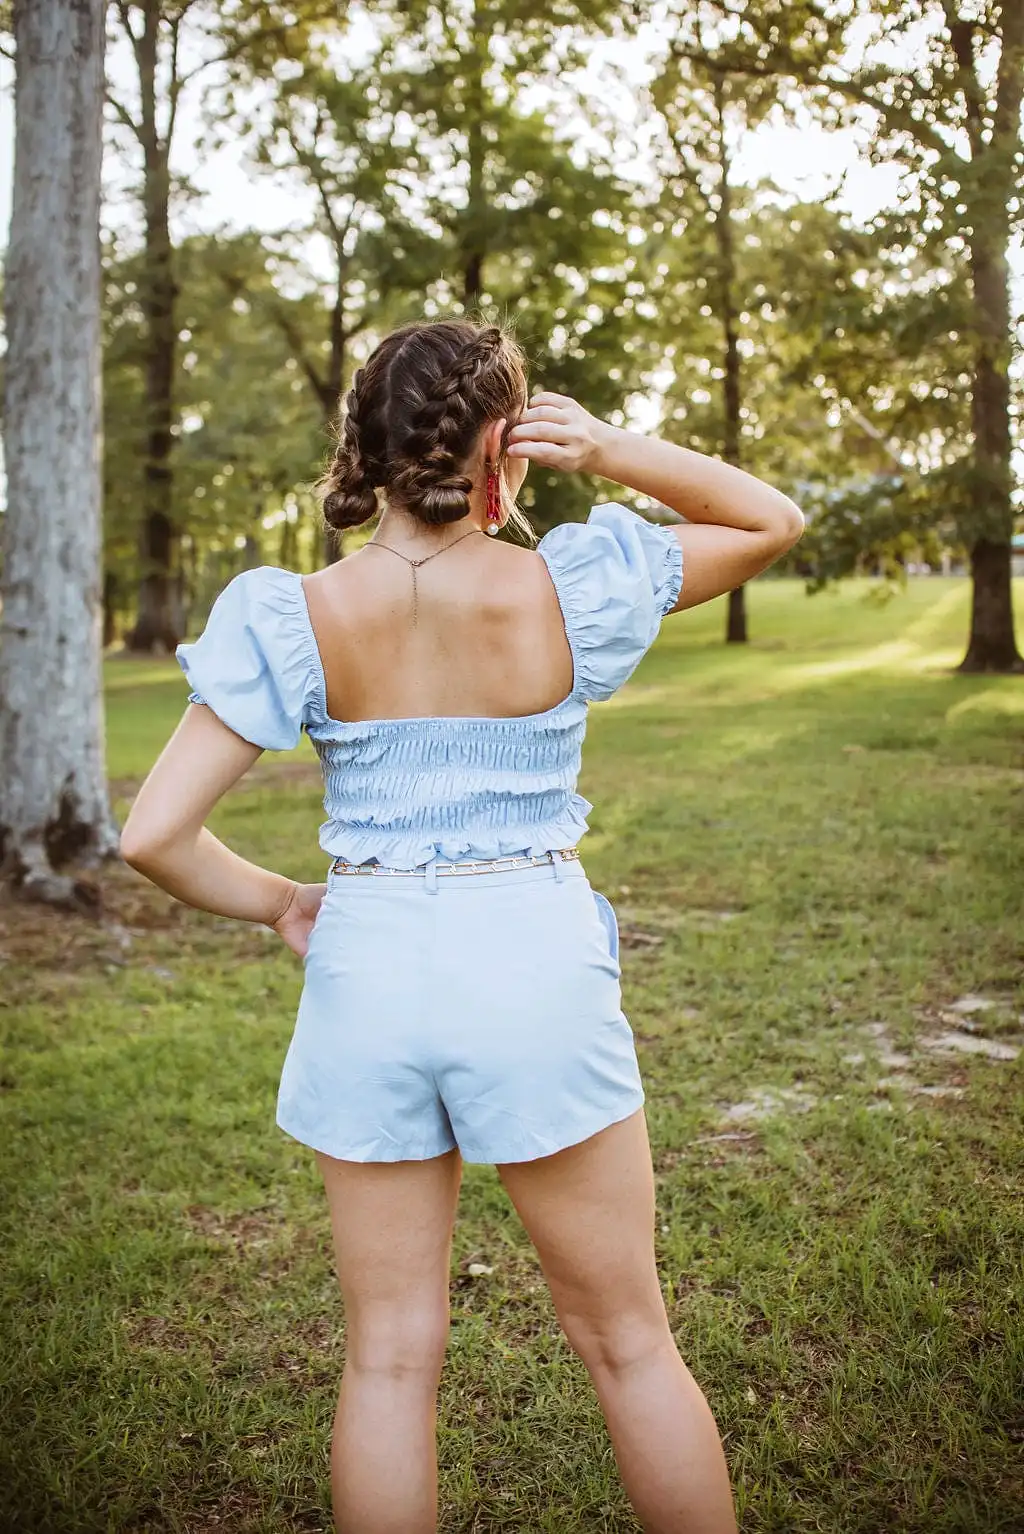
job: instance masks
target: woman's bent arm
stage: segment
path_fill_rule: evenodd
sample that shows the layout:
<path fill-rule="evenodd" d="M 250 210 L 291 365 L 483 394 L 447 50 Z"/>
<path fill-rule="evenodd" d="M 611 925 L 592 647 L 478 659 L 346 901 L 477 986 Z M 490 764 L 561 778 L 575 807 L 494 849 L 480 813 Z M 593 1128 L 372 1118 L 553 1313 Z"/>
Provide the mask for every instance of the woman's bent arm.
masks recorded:
<path fill-rule="evenodd" d="M 203 823 L 219 799 L 240 779 L 260 755 L 262 749 L 242 739 L 204 705 L 191 705 L 140 790 L 121 835 L 121 854 L 128 863 L 185 904 L 221 915 L 275 926 L 289 908 L 297 888 L 294 882 L 240 858 L 208 831 Z"/>
<path fill-rule="evenodd" d="M 684 551 L 684 583 L 675 611 L 694 606 L 738 586 L 771 564 L 796 542 L 805 528 L 801 510 L 784 494 L 735 466 L 667 442 L 608 426 L 599 435 L 598 474 L 657 500 L 686 518 L 689 526 L 673 528 Z"/>
<path fill-rule="evenodd" d="M 687 525 L 671 528 L 684 550 L 684 579 L 680 598 L 672 612 L 692 607 L 737 587 L 767 567 L 797 541 L 805 528 L 802 513 L 789 497 L 739 468 L 671 443 L 630 432 L 597 420 L 571 398 L 547 392 L 537 395 L 509 437 L 509 454 L 527 457 L 552 467 L 597 474 L 659 501 L 687 519 Z"/>

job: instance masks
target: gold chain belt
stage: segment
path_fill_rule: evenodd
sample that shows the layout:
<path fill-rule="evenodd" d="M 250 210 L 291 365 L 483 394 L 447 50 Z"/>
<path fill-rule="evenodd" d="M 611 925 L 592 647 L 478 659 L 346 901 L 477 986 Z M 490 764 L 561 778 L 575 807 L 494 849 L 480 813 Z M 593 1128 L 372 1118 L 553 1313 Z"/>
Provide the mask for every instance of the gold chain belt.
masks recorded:
<path fill-rule="evenodd" d="M 556 849 L 539 856 L 508 856 L 484 861 L 438 862 L 413 869 L 398 869 L 372 863 L 352 864 L 338 858 L 332 865 L 331 872 L 357 875 L 423 877 L 426 869 L 432 867 L 439 876 L 453 875 L 457 876 L 507 871 L 512 869 L 553 865 L 556 859 L 566 862 L 580 859 L 578 847 L 567 849 Z"/>

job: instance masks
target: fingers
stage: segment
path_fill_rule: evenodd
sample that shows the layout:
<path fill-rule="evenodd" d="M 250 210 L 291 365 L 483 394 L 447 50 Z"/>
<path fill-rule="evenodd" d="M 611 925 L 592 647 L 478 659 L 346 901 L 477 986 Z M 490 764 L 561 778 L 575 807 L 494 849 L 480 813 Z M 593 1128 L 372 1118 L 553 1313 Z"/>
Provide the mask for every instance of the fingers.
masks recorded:
<path fill-rule="evenodd" d="M 579 431 L 567 423 L 547 419 L 522 421 L 509 435 L 510 444 L 528 440 L 535 441 L 539 440 L 567 444 L 579 436 Z"/>
<path fill-rule="evenodd" d="M 530 397 L 530 408 L 541 406 L 552 406 L 562 409 L 574 407 L 578 408 L 577 402 L 570 397 L 559 394 L 553 391 L 538 391 Z"/>
<path fill-rule="evenodd" d="M 560 469 L 571 470 L 576 466 L 576 455 L 574 449 L 554 442 L 553 441 L 524 441 L 511 445 L 508 450 L 509 457 L 525 458 L 536 463 Z"/>
<path fill-rule="evenodd" d="M 549 405 L 543 406 L 532 406 L 523 413 L 513 430 L 520 425 L 540 420 L 555 421 L 565 423 L 572 419 L 571 413 L 567 410 Z"/>

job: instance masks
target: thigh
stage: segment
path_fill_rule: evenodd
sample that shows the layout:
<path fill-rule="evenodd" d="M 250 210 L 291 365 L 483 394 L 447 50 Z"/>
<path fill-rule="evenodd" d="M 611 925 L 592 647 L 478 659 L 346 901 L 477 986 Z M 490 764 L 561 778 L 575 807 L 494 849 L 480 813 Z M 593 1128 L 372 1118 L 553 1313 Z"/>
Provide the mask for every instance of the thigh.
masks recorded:
<path fill-rule="evenodd" d="M 421 1311 L 424 1303 L 447 1307 L 451 1241 L 463 1166 L 457 1150 L 427 1160 L 361 1164 L 316 1153 L 329 1205 L 337 1271 L 348 1321 L 356 1324 L 373 1313 L 401 1314 Z"/>
<path fill-rule="evenodd" d="M 497 1169 L 537 1251 L 558 1312 L 571 1336 L 574 1325 L 603 1332 L 617 1321 L 628 1323 L 645 1322 L 659 1329 L 667 1324 L 654 1253 L 655 1205 L 653 1171 L 644 1109 L 575 1145 L 534 1161 L 504 1164 Z"/>

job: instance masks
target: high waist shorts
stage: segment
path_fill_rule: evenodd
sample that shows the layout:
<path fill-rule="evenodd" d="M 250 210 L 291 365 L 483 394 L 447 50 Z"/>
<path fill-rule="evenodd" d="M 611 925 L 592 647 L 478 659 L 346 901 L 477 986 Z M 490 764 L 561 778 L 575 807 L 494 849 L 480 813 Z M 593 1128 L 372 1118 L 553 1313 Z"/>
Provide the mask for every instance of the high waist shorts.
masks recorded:
<path fill-rule="evenodd" d="M 610 902 L 592 888 L 580 862 L 557 862 L 497 872 L 432 876 L 429 869 L 409 876 L 328 874 L 328 889 L 312 931 L 298 1016 L 283 1066 L 277 1102 L 277 1125 L 295 1139 L 336 1158 L 365 1162 L 429 1159 L 457 1147 L 468 1162 L 497 1163 L 529 1160 L 557 1152 L 632 1114 L 644 1101 L 632 1031 L 621 1009 L 617 924 Z"/>

